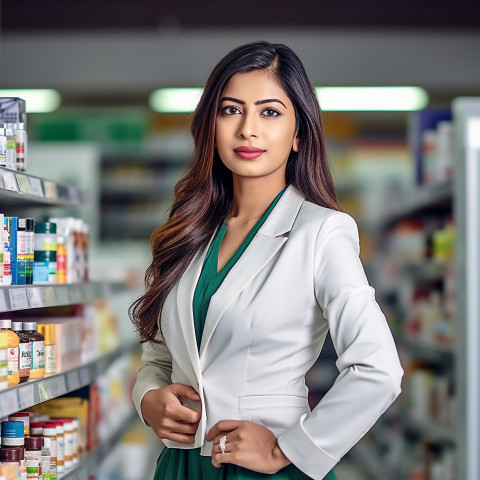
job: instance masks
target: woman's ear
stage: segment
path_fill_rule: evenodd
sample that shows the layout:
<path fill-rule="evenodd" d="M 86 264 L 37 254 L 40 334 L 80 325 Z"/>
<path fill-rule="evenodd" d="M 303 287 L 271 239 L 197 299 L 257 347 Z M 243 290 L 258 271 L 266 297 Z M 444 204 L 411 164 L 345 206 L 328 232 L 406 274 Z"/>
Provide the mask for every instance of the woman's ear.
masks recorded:
<path fill-rule="evenodd" d="M 292 148 L 295 152 L 298 152 L 299 148 L 299 143 L 300 139 L 297 135 L 294 139 L 293 143 Z"/>

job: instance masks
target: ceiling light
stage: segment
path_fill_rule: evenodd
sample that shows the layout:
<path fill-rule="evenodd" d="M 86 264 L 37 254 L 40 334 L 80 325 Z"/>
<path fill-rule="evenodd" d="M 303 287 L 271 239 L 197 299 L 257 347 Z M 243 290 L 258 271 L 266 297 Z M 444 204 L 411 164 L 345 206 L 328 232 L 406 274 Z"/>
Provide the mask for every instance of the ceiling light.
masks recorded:
<path fill-rule="evenodd" d="M 163 88 L 156 90 L 150 95 L 149 102 L 150 107 L 155 111 L 163 113 L 182 113 L 193 112 L 197 105 L 203 91 L 203 88 Z"/>
<path fill-rule="evenodd" d="M 426 107 L 429 99 L 427 93 L 423 88 L 417 87 L 315 87 L 322 111 L 409 111 L 420 110 Z"/>
<path fill-rule="evenodd" d="M 0 97 L 18 97 L 25 100 L 26 113 L 47 113 L 55 111 L 60 105 L 61 101 L 61 97 L 57 90 L 49 89 L 0 89 Z"/>

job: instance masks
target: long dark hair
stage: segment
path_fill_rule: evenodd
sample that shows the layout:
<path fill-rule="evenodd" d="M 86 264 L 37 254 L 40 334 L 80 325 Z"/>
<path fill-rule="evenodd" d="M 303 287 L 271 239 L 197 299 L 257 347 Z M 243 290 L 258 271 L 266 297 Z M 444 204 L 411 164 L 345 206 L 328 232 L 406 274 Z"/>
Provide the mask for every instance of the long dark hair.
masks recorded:
<path fill-rule="evenodd" d="M 153 259 L 145 274 L 145 293 L 130 306 L 129 313 L 142 341 L 157 341 L 159 330 L 158 321 L 165 299 L 179 280 L 198 251 L 206 246 L 218 225 L 227 217 L 233 197 L 232 174 L 223 164 L 214 146 L 215 124 L 221 96 L 228 82 L 233 75 L 258 69 L 268 71 L 275 76 L 294 106 L 299 139 L 299 152 L 291 151 L 286 167 L 286 184 L 292 184 L 303 193 L 308 201 L 339 211 L 326 153 L 322 121 L 318 100 L 301 61 L 291 49 L 284 45 L 259 41 L 237 47 L 225 56 L 212 71 L 194 114 L 191 126 L 194 144 L 193 162 L 190 169 L 174 188 L 174 201 L 167 221 L 153 232 L 150 239 Z"/>

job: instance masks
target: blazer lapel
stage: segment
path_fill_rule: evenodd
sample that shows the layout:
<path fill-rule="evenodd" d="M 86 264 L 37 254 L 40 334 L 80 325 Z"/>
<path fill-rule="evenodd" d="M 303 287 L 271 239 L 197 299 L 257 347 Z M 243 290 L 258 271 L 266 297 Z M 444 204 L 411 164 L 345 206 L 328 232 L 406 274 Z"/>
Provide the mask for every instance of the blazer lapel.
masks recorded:
<path fill-rule="evenodd" d="M 177 305 L 179 320 L 183 333 L 188 352 L 190 357 L 191 363 L 198 378 L 201 376 L 201 371 L 197 344 L 196 342 L 193 315 L 193 298 L 195 290 L 201 271 L 202 265 L 209 247 L 216 233 L 215 231 L 208 244 L 203 250 L 199 250 L 186 270 L 180 279 L 177 290 Z"/>
<path fill-rule="evenodd" d="M 241 256 L 225 278 L 218 290 L 211 299 L 206 318 L 199 354 L 201 359 L 211 337 L 225 310 L 233 300 L 268 262 L 288 239 L 284 234 L 290 231 L 302 204 L 305 198 L 301 192 L 290 184 L 264 223 Z M 195 285 L 190 285 L 193 290 Z M 198 278 L 199 273 L 194 277 Z M 193 324 L 193 319 L 189 321 Z"/>

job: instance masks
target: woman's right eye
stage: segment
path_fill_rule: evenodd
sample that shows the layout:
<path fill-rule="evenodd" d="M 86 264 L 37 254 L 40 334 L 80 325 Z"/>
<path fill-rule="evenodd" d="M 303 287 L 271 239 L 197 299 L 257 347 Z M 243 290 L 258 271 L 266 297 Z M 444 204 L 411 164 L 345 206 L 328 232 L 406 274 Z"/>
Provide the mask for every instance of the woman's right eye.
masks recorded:
<path fill-rule="evenodd" d="M 242 112 L 236 107 L 234 106 L 226 106 L 220 111 L 228 115 L 232 115 L 237 114 Z"/>

